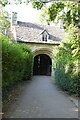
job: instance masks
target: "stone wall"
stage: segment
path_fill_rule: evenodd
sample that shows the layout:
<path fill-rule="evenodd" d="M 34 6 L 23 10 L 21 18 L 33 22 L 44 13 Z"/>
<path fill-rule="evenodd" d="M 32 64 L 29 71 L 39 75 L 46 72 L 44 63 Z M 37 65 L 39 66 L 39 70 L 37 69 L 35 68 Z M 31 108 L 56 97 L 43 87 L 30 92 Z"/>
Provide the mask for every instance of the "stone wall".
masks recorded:
<path fill-rule="evenodd" d="M 39 54 L 44 54 L 48 55 L 52 60 L 53 57 L 53 53 L 55 49 L 59 44 L 47 44 L 43 43 L 45 44 L 41 43 L 27 43 L 27 45 L 29 45 L 32 50 L 34 57 Z"/>
<path fill-rule="evenodd" d="M 54 60 L 54 56 L 55 48 L 60 44 L 49 44 L 45 43 L 47 44 L 43 43 L 45 44 L 41 43 L 27 43 L 28 46 L 29 44 L 29 46 L 32 50 L 34 57 L 37 55 L 41 54 L 45 54 L 49 56 L 51 58 L 52 64 L 52 71 L 51 75 L 54 76 L 54 70 L 53 66 Z"/>

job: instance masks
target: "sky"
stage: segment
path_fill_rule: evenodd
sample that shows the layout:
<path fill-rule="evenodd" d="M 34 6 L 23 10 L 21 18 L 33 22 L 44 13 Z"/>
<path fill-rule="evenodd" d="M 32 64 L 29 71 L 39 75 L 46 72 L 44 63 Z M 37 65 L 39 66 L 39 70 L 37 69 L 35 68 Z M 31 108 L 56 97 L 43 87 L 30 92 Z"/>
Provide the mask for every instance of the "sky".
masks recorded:
<path fill-rule="evenodd" d="M 38 10 L 32 7 L 31 3 L 30 2 L 27 6 L 24 2 L 23 4 L 15 5 L 17 4 L 7 5 L 5 8 L 5 10 L 9 12 L 9 13 L 13 12 L 17 12 L 18 13 L 17 17 L 17 21 L 29 22 L 33 23 L 37 23 L 43 24 L 43 23 L 41 23 L 40 18 L 41 10 Z M 50 25 L 54 26 L 56 24 L 53 23 Z M 61 23 L 59 23 L 58 25 L 59 27 Z M 47 5 L 50 6 L 50 4 Z M 44 23 L 44 25 L 45 24 L 47 23 Z"/>
<path fill-rule="evenodd" d="M 41 11 L 33 8 L 32 7 L 31 3 L 28 5 L 24 4 L 14 5 L 16 4 L 12 5 L 7 5 L 5 9 L 10 13 L 13 12 L 17 12 L 18 14 L 18 15 L 17 18 L 18 16 L 17 20 L 25 22 L 32 22 L 33 23 L 38 22 L 39 23 L 40 22 L 39 18 Z"/>

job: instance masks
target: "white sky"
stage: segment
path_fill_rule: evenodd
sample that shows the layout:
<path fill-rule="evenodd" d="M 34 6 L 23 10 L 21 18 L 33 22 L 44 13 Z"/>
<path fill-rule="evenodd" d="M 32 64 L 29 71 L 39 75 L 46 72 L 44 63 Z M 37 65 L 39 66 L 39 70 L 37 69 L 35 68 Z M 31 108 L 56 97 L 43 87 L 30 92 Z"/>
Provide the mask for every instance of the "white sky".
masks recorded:
<path fill-rule="evenodd" d="M 41 23 L 40 20 L 40 16 L 41 10 L 39 10 L 32 8 L 32 6 L 30 2 L 27 6 L 24 2 L 23 4 L 15 5 L 17 4 L 7 5 L 5 9 L 10 13 L 13 12 L 17 12 L 18 14 L 17 18 L 18 16 L 17 20 L 20 21 L 26 22 L 37 23 Z M 59 23 L 59 27 L 60 25 L 62 23 Z M 48 4 L 48 7 L 50 4 L 52 3 Z M 52 25 L 54 25 L 53 22 Z"/>
<path fill-rule="evenodd" d="M 7 4 L 6 9 L 10 14 L 13 10 L 15 13 L 15 10 L 18 14 L 18 20 L 26 22 L 33 22 L 31 23 L 39 22 L 40 10 L 39 10 L 32 8 L 31 4 L 28 5 L 22 4 L 18 5 L 8 5 Z"/>

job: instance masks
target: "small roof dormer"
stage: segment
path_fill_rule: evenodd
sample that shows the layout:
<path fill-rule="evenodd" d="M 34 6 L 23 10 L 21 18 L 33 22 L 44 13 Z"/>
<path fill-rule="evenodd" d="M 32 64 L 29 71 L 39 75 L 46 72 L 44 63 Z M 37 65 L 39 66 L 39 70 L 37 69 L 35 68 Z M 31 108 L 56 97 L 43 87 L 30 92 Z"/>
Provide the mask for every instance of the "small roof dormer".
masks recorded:
<path fill-rule="evenodd" d="M 44 30 L 43 30 L 41 34 L 42 34 L 42 41 L 47 41 L 48 40 L 50 35 L 46 29 Z"/>

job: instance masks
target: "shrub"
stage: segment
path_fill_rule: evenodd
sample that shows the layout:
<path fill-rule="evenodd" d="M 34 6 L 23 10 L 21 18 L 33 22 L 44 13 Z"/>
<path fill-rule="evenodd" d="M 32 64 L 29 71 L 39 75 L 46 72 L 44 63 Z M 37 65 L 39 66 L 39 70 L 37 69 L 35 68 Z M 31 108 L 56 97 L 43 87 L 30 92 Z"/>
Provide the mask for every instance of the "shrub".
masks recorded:
<path fill-rule="evenodd" d="M 80 83 L 78 73 L 79 72 L 78 69 L 78 61 L 80 64 L 79 53 L 80 50 L 79 45 L 79 39 L 78 28 L 75 28 L 77 27 L 71 25 L 68 31 L 68 35 L 61 43 L 59 47 L 59 49 L 56 55 L 55 60 L 56 64 L 55 75 L 56 83 L 63 89 L 67 91 L 71 94 L 76 94 L 77 96 L 77 93 L 80 97 L 79 86 L 80 86 L 79 83 Z"/>
<path fill-rule="evenodd" d="M 16 83 L 17 85 L 20 81 L 24 80 L 28 80 L 30 79 L 32 75 L 33 61 L 33 56 L 31 51 L 29 47 L 25 44 L 15 43 L 17 44 L 13 43 L 10 43 L 10 40 L 6 37 L 1 35 L 0 38 L 1 41 L 2 39 L 2 82 L 3 96 L 5 95 L 7 91 L 11 90 Z"/>

